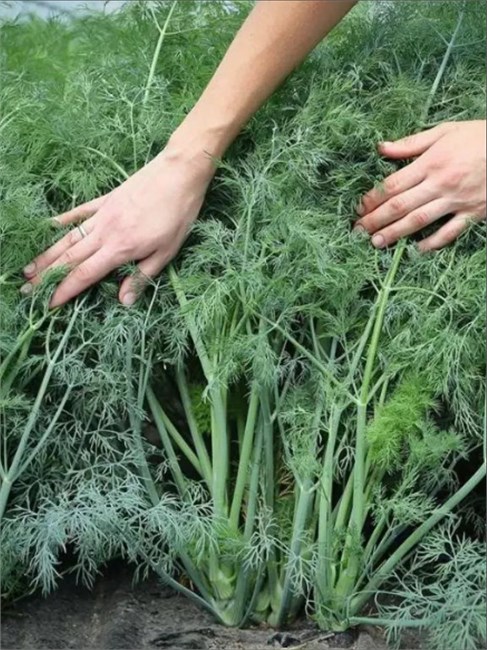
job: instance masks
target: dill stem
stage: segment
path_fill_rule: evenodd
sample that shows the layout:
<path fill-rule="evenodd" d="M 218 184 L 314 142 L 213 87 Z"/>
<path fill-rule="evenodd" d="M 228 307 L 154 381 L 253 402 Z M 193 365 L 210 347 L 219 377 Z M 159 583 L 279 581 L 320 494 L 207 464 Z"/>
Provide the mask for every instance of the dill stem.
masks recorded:
<path fill-rule="evenodd" d="M 365 468 L 365 458 L 366 446 L 365 433 L 370 384 L 372 379 L 374 367 L 388 299 L 405 248 L 405 244 L 400 244 L 394 254 L 392 265 L 387 275 L 384 286 L 381 290 L 377 307 L 375 321 L 367 357 L 360 395 L 359 403 L 357 407 L 357 428 L 354 473 L 353 508 L 352 517 L 357 533 L 362 529 L 363 523 L 364 502 Z"/>
<path fill-rule="evenodd" d="M 22 434 L 11 464 L 6 471 L 5 477 L 0 488 L 0 522 L 3 518 L 13 483 L 17 477 L 17 472 L 21 462 L 31 434 L 34 427 L 54 369 L 56 362 L 67 343 L 71 332 L 85 299 L 81 299 L 75 306 L 62 337 L 52 358 L 48 363 L 32 409 L 30 413 Z"/>
<path fill-rule="evenodd" d="M 255 431 L 256 421 L 259 403 L 258 384 L 254 381 L 252 386 L 242 444 L 239 460 L 236 480 L 230 512 L 230 525 L 234 530 L 238 530 L 242 501 L 247 478 Z"/>
<path fill-rule="evenodd" d="M 337 532 L 344 527 L 346 518 L 349 512 L 353 489 L 353 473 L 350 473 L 341 497 L 333 512 L 334 520 L 334 527 Z"/>
<path fill-rule="evenodd" d="M 365 367 L 357 410 L 356 440 L 353 473 L 353 492 L 352 509 L 348 529 L 348 533 L 341 564 L 342 571 L 336 586 L 336 594 L 340 605 L 354 584 L 358 570 L 359 559 L 352 548 L 354 538 L 360 538 L 364 522 L 365 501 L 366 449 L 366 440 L 367 408 L 370 397 L 369 392 L 371 382 L 388 299 L 406 245 L 402 242 L 395 250 L 391 266 L 379 294 L 378 301 L 374 310 L 375 316 Z"/>
<path fill-rule="evenodd" d="M 32 461 L 51 433 L 60 416 L 71 393 L 73 387 L 70 384 L 66 389 L 60 402 L 46 429 L 31 453 L 18 469 L 15 478 L 19 476 L 25 471 Z"/>
<path fill-rule="evenodd" d="M 298 496 L 293 519 L 292 534 L 289 553 L 289 560 L 286 567 L 281 600 L 277 617 L 277 626 L 282 627 L 286 622 L 293 603 L 294 590 L 293 585 L 294 570 L 292 565 L 293 559 L 300 556 L 303 543 L 303 537 L 308 521 L 314 495 L 314 487 L 311 477 L 307 476 L 303 481 L 297 481 L 297 486 Z M 324 404 L 318 403 L 315 412 L 311 434 L 316 440 Z"/>
<path fill-rule="evenodd" d="M 3 384 L 4 375 L 9 365 L 17 353 L 27 341 L 29 344 L 34 334 L 35 334 L 36 328 L 31 325 L 24 332 L 16 341 L 15 344 L 8 354 L 4 359 L 0 365 L 0 380 Z"/>
<path fill-rule="evenodd" d="M 442 79 L 455 44 L 456 39 L 462 23 L 465 11 L 465 1 L 459 15 L 458 20 L 455 28 L 440 66 L 437 73 L 423 109 L 420 120 L 423 125 L 425 123 L 434 98 Z"/>
<path fill-rule="evenodd" d="M 320 596 L 324 596 L 332 583 L 331 547 L 332 529 L 331 525 L 333 492 L 333 465 L 335 457 L 335 449 L 342 408 L 336 405 L 332 411 L 325 454 L 323 469 L 320 483 L 319 496 L 318 535 L 318 563 L 316 575 L 316 587 Z"/>
<path fill-rule="evenodd" d="M 109 156 L 103 152 L 95 148 L 90 146 L 86 146 L 85 149 L 97 154 L 102 158 L 106 160 L 111 163 L 116 170 L 120 173 L 125 180 L 129 179 L 129 174 L 114 160 Z"/>
<path fill-rule="evenodd" d="M 163 423 L 164 428 L 187 459 L 202 478 L 204 478 L 204 474 L 198 457 L 193 451 L 167 415 L 159 402 L 159 407 L 158 411 L 160 418 L 159 423 Z M 209 487 L 211 489 L 211 482 Z"/>
<path fill-rule="evenodd" d="M 364 485 L 365 435 L 367 408 L 369 397 L 369 387 L 384 315 L 387 299 L 392 287 L 392 283 L 404 250 L 404 243 L 396 249 L 392 266 L 381 292 L 378 311 L 367 361 L 357 413 L 357 425 L 356 454 L 354 470 L 354 484 L 353 505 L 351 519 L 357 536 L 362 529 L 364 518 Z M 443 76 L 454 46 L 463 19 L 465 8 L 465 4 L 461 11 L 455 28 L 429 94 L 421 115 L 421 123 L 425 122 L 433 100 Z M 346 582 L 350 588 L 355 578 L 358 567 L 357 558 L 352 558 L 352 571 L 347 567 L 348 578 Z M 412 538 L 422 527 L 419 527 L 408 539 Z M 379 579 L 378 584 L 383 579 Z"/>
<path fill-rule="evenodd" d="M 244 530 L 243 535 L 246 542 L 250 541 L 254 529 L 259 489 L 259 483 L 262 453 L 263 447 L 263 426 L 258 426 L 253 449 L 253 459 L 250 468 L 250 474 L 249 489 Z M 260 592 L 260 587 L 256 593 L 255 588 L 249 604 L 244 614 L 244 608 L 248 591 L 250 584 L 251 573 L 245 565 L 241 562 L 236 583 L 234 602 L 236 624 L 243 625 L 245 621 L 251 613 L 255 600 Z M 256 586 L 260 581 L 257 579 Z"/>
<path fill-rule="evenodd" d="M 197 459 L 200 468 L 199 471 L 206 483 L 210 492 L 212 488 L 212 469 L 210 460 L 206 446 L 194 415 L 190 397 L 185 373 L 183 369 L 179 368 L 176 371 L 176 380 L 185 414 L 185 416 L 193 441 L 196 452 Z"/>
<path fill-rule="evenodd" d="M 159 36 L 152 60 L 146 84 L 142 101 L 142 105 L 144 108 L 147 103 L 155 74 L 156 67 L 161 49 L 172 14 L 177 4 L 177 0 L 174 0 L 168 12 L 166 19 L 162 28 L 157 27 L 159 32 Z"/>
<path fill-rule="evenodd" d="M 132 407 L 129 410 L 129 418 L 133 431 L 131 438 L 131 443 L 135 456 L 137 466 L 140 476 L 145 484 L 150 499 L 153 505 L 157 505 L 160 498 L 155 484 L 152 478 L 144 450 L 141 437 L 141 419 L 133 413 Z M 127 390 L 131 398 L 134 399 L 132 382 L 133 368 L 132 360 L 133 358 L 133 340 L 130 334 L 127 341 L 126 356 L 126 372 Z M 138 400 L 140 403 L 140 395 Z"/>
<path fill-rule="evenodd" d="M 213 490 L 215 506 L 215 512 L 217 516 L 227 517 L 227 499 L 226 495 L 227 481 L 229 469 L 229 447 L 227 431 L 227 423 L 225 401 L 223 394 L 216 388 L 210 388 L 211 412 L 212 434 L 212 461 L 213 483 Z"/>
<path fill-rule="evenodd" d="M 215 508 L 215 514 L 226 518 L 227 514 L 226 495 L 227 482 L 229 467 L 229 447 L 226 422 L 226 409 L 223 389 L 215 385 L 213 366 L 197 327 L 194 317 L 190 314 L 186 314 L 189 331 L 208 385 L 208 390 L 210 397 L 212 432 L 211 440 L 212 446 L 212 492 Z M 188 310 L 188 301 L 181 286 L 180 280 L 171 264 L 168 268 L 168 275 L 182 310 Z"/>
<path fill-rule="evenodd" d="M 22 348 L 21 348 L 17 359 L 14 365 L 4 374 L 0 374 L 0 398 L 2 398 L 8 393 L 13 382 L 21 366 L 25 359 L 30 348 L 31 341 L 35 331 L 32 331 L 32 336 L 28 337 L 24 340 Z"/>
<path fill-rule="evenodd" d="M 372 593 L 376 591 L 382 582 L 388 578 L 395 569 L 399 563 L 420 540 L 438 523 L 456 507 L 486 476 L 486 466 L 485 461 L 465 484 L 440 507 L 433 513 L 429 516 L 427 520 L 411 533 L 408 537 L 394 552 L 391 556 L 375 573 L 366 586 L 356 598 L 352 601 L 352 613 L 360 611 Z"/>
<path fill-rule="evenodd" d="M 281 600 L 277 617 L 277 628 L 286 625 L 288 613 L 292 605 L 292 601 L 294 593 L 293 586 L 293 567 L 289 565 L 292 560 L 300 555 L 303 542 L 303 535 L 308 519 L 313 495 L 312 482 L 309 478 L 297 487 L 298 491 L 297 504 L 295 508 L 293 520 L 293 531 L 290 545 L 288 565 L 286 569 L 282 592 Z"/>
<path fill-rule="evenodd" d="M 186 492 L 186 480 L 180 468 L 179 463 L 163 420 L 161 413 L 162 409 L 156 397 L 152 388 L 148 386 L 146 393 L 151 412 L 162 442 L 174 480 L 180 494 L 183 499 Z"/>

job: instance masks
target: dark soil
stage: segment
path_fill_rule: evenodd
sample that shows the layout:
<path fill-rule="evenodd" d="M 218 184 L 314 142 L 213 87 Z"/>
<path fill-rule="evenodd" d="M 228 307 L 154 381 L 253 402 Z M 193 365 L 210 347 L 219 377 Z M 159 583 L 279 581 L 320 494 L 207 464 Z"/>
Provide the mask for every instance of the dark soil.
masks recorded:
<path fill-rule="evenodd" d="M 77 586 L 73 577 L 65 578 L 57 591 L 48 597 L 34 596 L 16 603 L 2 612 L 2 631 L 0 647 L 4 650 L 150 650 L 159 648 L 170 650 L 264 650 L 286 647 L 307 650 L 385 650 L 386 646 L 379 631 L 374 628 L 338 634 L 327 634 L 308 624 L 299 624 L 289 631 L 277 633 L 266 627 L 235 629 L 224 628 L 213 621 L 211 616 L 161 584 L 155 577 L 133 586 L 131 572 L 126 568 L 114 564 L 97 583 L 92 591 Z"/>

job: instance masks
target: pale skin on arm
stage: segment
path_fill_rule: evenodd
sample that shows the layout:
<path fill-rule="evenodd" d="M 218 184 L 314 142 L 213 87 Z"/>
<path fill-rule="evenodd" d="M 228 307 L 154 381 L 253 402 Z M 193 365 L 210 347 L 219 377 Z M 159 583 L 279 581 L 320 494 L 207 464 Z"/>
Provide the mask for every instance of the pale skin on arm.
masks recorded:
<path fill-rule="evenodd" d="M 119 289 L 119 298 L 126 306 L 133 303 L 141 289 L 141 279 L 155 277 L 177 253 L 200 210 L 205 193 L 215 171 L 211 157 L 221 157 L 244 125 L 280 84 L 355 4 L 358 0 L 260 0 L 239 31 L 213 77 L 195 106 L 171 138 L 165 149 L 148 164 L 107 195 L 99 197 L 56 218 L 64 226 L 82 222 L 86 237 L 76 228 L 35 259 L 24 271 L 29 282 L 24 291 L 41 281 L 42 273 L 57 266 L 66 266 L 72 269 L 56 289 L 51 299 L 51 308 L 64 304 L 126 262 L 137 260 L 139 275 L 125 278 Z"/>

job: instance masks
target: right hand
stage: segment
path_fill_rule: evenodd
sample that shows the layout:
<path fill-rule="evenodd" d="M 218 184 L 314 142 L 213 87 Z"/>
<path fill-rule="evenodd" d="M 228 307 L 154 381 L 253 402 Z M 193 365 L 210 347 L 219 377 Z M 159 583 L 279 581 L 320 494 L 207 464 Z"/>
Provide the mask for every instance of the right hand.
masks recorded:
<path fill-rule="evenodd" d="M 182 155 L 169 144 L 159 155 L 107 195 L 101 196 L 54 218 L 61 226 L 82 223 L 86 236 L 76 227 L 52 246 L 37 257 L 23 270 L 28 281 L 21 290 L 27 294 L 33 286 L 41 282 L 43 272 L 61 265 L 67 265 L 71 270 L 55 289 L 49 307 L 61 306 L 125 263 L 137 260 L 139 273 L 125 278 L 119 288 L 119 300 L 128 306 L 134 303 L 148 279 L 156 276 L 178 252 L 201 208 L 206 191 L 215 171 L 213 163 L 202 153 L 199 159 Z"/>

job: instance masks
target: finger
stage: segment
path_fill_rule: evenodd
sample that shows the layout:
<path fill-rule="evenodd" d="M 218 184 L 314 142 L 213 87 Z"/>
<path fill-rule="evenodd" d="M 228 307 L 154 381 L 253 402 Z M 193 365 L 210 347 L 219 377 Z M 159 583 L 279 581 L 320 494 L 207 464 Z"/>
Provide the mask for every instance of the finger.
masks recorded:
<path fill-rule="evenodd" d="M 43 253 L 37 257 L 28 265 L 24 269 L 24 275 L 29 279 L 42 272 L 52 264 L 70 248 L 76 245 L 83 239 L 83 235 L 79 228 L 73 228 L 63 237 Z M 91 220 L 86 220 L 83 225 L 83 229 L 87 233 L 85 238 L 88 237 L 93 227 Z"/>
<path fill-rule="evenodd" d="M 50 304 L 51 308 L 59 306 L 65 303 L 80 294 L 80 293 L 101 280 L 113 270 L 118 265 L 112 253 L 104 247 L 98 250 L 97 252 L 75 268 L 68 275 L 59 285 L 52 296 Z"/>
<path fill-rule="evenodd" d="M 425 177 L 423 165 L 416 161 L 387 177 L 382 184 L 374 188 L 364 195 L 357 210 L 358 214 L 363 217 L 393 197 L 421 183 Z"/>
<path fill-rule="evenodd" d="M 447 132 L 453 127 L 450 123 L 444 123 L 431 129 L 415 134 L 406 137 L 393 142 L 384 142 L 380 143 L 379 148 L 380 153 L 389 158 L 408 158 L 420 155 L 436 142 Z"/>
<path fill-rule="evenodd" d="M 145 288 L 150 282 L 150 280 L 157 276 L 168 261 L 168 256 L 157 251 L 139 263 L 136 273 L 124 279 L 119 290 L 119 298 L 122 303 L 127 306 L 132 305 L 143 292 Z"/>
<path fill-rule="evenodd" d="M 358 221 L 356 226 L 364 228 L 370 235 L 390 224 L 408 215 L 413 211 L 430 202 L 434 199 L 437 194 L 427 183 L 422 183 L 413 188 L 393 197 Z"/>
<path fill-rule="evenodd" d="M 104 195 L 76 207 L 51 219 L 56 223 L 56 225 L 64 226 L 82 221 L 93 215 L 98 210 L 99 210 L 107 198 L 108 195 Z"/>
<path fill-rule="evenodd" d="M 433 234 L 421 241 L 418 245 L 419 250 L 423 252 L 440 249 L 456 240 L 468 227 L 472 220 L 472 216 L 465 214 L 458 214 L 453 217 Z"/>
<path fill-rule="evenodd" d="M 372 238 L 372 243 L 375 247 L 380 248 L 390 245 L 403 237 L 414 233 L 449 213 L 449 205 L 442 199 L 437 199 L 413 211 L 406 216 L 376 233 Z"/>
<path fill-rule="evenodd" d="M 74 268 L 96 253 L 100 247 L 100 241 L 92 235 L 87 236 L 82 238 L 74 245 L 70 247 L 63 253 L 41 273 L 39 273 L 30 279 L 29 283 L 35 286 L 41 282 L 44 273 L 55 268 L 65 266 L 69 268 Z"/>

